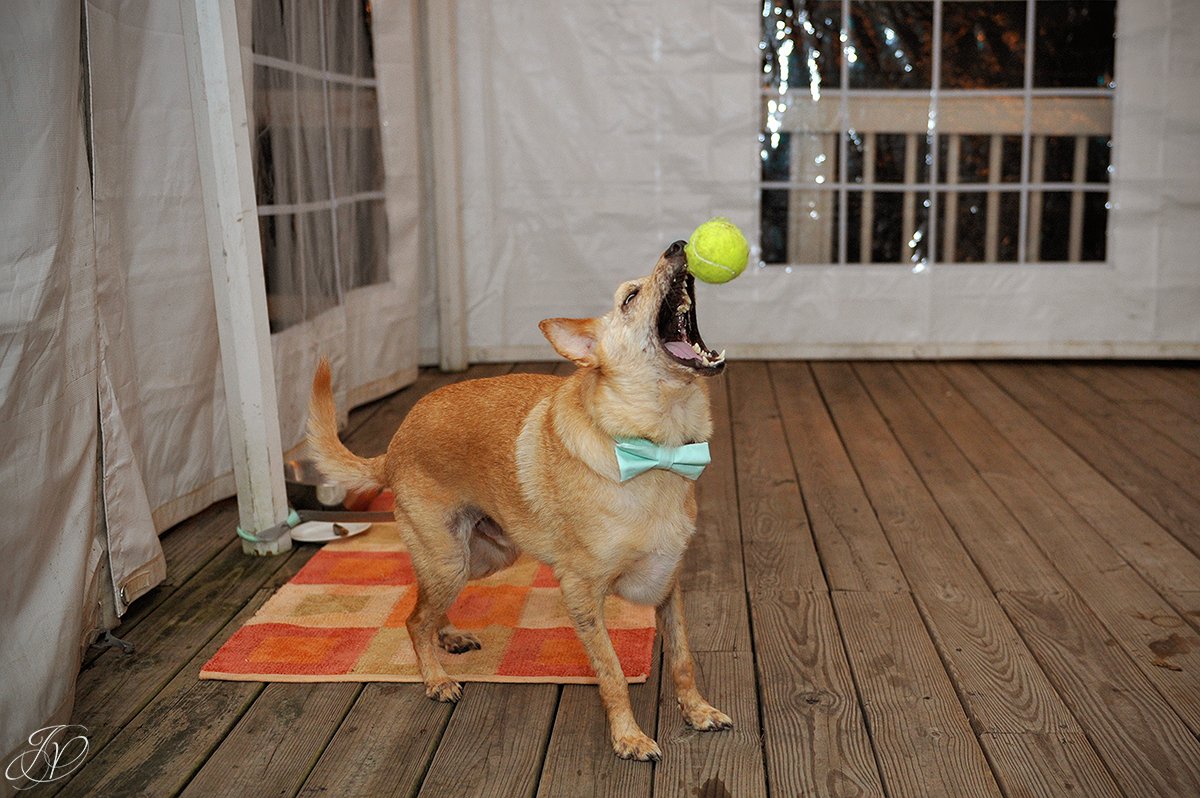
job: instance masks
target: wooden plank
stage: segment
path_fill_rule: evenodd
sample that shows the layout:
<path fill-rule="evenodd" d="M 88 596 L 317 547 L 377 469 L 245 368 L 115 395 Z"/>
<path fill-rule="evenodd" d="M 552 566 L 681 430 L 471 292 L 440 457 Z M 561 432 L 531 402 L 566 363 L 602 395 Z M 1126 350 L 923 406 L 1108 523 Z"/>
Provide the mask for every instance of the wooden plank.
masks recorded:
<path fill-rule="evenodd" d="M 813 363 L 813 372 L 848 454 L 858 473 L 866 493 L 909 584 L 954 585 L 982 596 L 990 593 L 990 589 L 925 489 L 849 365 L 842 363 Z"/>
<path fill-rule="evenodd" d="M 721 376 L 709 381 L 714 432 L 710 440 L 711 463 L 697 482 L 697 531 L 688 548 L 680 578 L 685 594 L 695 591 L 742 590 L 745 584 L 740 523 L 738 513 L 738 490 L 734 465 L 734 455 L 728 393 L 729 376 Z M 745 623 L 747 616 L 743 605 L 740 616 Z M 740 363 L 729 368 L 740 368 Z"/>
<path fill-rule="evenodd" d="M 1033 482 L 1039 477 L 1021 473 L 1029 468 L 996 432 L 986 437 L 987 424 L 961 397 L 949 402 L 945 387 L 928 378 L 921 384 L 938 419 L 930 414 L 891 364 L 859 366 L 869 389 L 889 400 L 880 408 L 948 519 L 960 530 L 973 530 L 962 537 L 986 571 L 986 558 L 1001 556 L 1017 558 L 1011 565 L 1028 572 L 1029 579 L 1006 579 L 997 589 L 1039 592 L 1078 592 L 1148 677 L 1193 730 L 1200 731 L 1200 639 L 1179 615 L 1084 522 L 1065 508 L 1047 518 L 1042 512 L 1048 504 L 1063 501 L 1043 483 L 1043 496 L 1035 496 L 1028 482 L 1017 479 L 1002 480 L 998 492 L 1019 510 L 1032 507 L 1034 512 L 1024 512 L 1025 527 L 1036 531 L 1036 543 L 992 491 L 963 452 L 974 453 L 978 462 L 993 471 L 1007 468 Z M 1015 542 L 1004 551 L 989 545 L 988 538 L 1006 538 Z M 954 432 L 954 442 L 941 427 Z M 1051 562 L 1066 563 L 1057 569 Z"/>
<path fill-rule="evenodd" d="M 417 377 L 415 381 L 392 392 L 369 402 L 350 409 L 346 426 L 340 432 L 343 438 L 351 436 L 355 430 L 368 420 L 391 400 L 398 392 L 406 390 L 420 390 L 420 386 L 430 379 L 437 370 L 427 367 L 423 367 L 418 370 Z"/>
<path fill-rule="evenodd" d="M 835 592 L 832 599 L 841 628 L 861 631 L 846 637 L 846 649 L 871 733 L 883 782 L 889 795 L 1000 796 L 1000 792 L 952 685 L 909 595 L 891 593 Z"/>
<path fill-rule="evenodd" d="M 236 539 L 237 505 L 233 497 L 216 503 L 186 521 L 166 531 L 160 539 L 167 565 L 167 578 L 160 586 L 178 587 L 184 584 L 219 553 L 225 544 Z M 133 608 L 122 621 L 127 623 Z"/>
<path fill-rule="evenodd" d="M 1105 435 L 1116 440 L 1136 457 L 1173 482 L 1177 489 L 1196 496 L 1197 477 L 1200 473 L 1200 460 L 1176 443 L 1178 433 L 1160 433 L 1089 387 L 1086 383 L 1065 372 L 1061 367 L 1032 364 L 1020 369 L 1022 374 L 1055 393 L 1064 404 L 1086 419 L 1091 426 L 1103 430 Z"/>
<path fill-rule="evenodd" d="M 850 367 L 844 364 L 814 364 L 814 371 L 849 454 L 914 593 L 926 615 L 933 638 L 957 686 L 977 731 L 1054 731 L 1075 725 L 969 556 Z"/>
<path fill-rule="evenodd" d="M 742 590 L 684 590 L 685 617 L 688 625 L 689 638 L 693 651 L 751 652 L 750 629 L 746 593 Z"/>
<path fill-rule="evenodd" d="M 117 795 L 173 795 L 179 791 L 264 687 L 256 682 L 227 682 L 196 679 L 200 668 L 234 632 L 242 626 L 265 601 L 311 557 L 312 548 L 298 549 L 285 559 L 266 587 L 262 587 L 226 618 L 222 628 L 191 656 L 174 676 L 106 745 L 97 746 L 94 734 L 91 758 L 62 791 L 63 796 Z"/>
<path fill-rule="evenodd" d="M 512 373 L 527 373 L 553 375 L 557 373 L 561 361 L 530 361 L 516 363 L 512 369 Z"/>
<path fill-rule="evenodd" d="M 788 591 L 755 592 L 751 599 L 767 765 L 767 771 L 773 795 L 834 796 L 883 796 L 883 790 L 829 596 L 823 593 Z"/>
<path fill-rule="evenodd" d="M 735 725 L 733 729 L 717 732 L 696 732 L 685 725 L 668 678 L 663 682 L 658 710 L 657 741 L 663 752 L 663 760 L 654 767 L 654 796 L 763 796 L 767 795 L 754 686 L 754 668 L 752 658 L 746 653 L 720 652 L 698 652 L 695 657 L 698 684 L 706 698 L 715 706 L 730 715 Z"/>
<path fill-rule="evenodd" d="M 313 768 L 298 795 L 304 798 L 319 796 L 338 796 L 342 798 L 373 798 L 386 795 L 411 795 L 415 794 L 453 709 L 452 705 L 430 700 L 416 685 L 374 683 L 366 685 Z"/>
<path fill-rule="evenodd" d="M 1123 791 L 1130 796 L 1187 796 L 1200 794 L 1200 744 L 1131 662 L 1109 642 L 1109 635 L 1076 597 L 1070 594 L 1041 595 L 1025 593 L 1004 593 L 999 596 L 1009 614 L 1017 620 L 1029 644 L 1046 668 L 1061 695 L 1084 727 L 1088 736 Z"/>
<path fill-rule="evenodd" d="M 72 722 L 88 726 L 93 751 L 98 751 L 148 703 L 207 642 L 211 640 L 263 585 L 286 563 L 297 557 L 311 557 L 312 549 L 302 548 L 285 557 L 248 557 L 234 546 L 226 549 L 197 573 L 195 577 L 174 593 L 128 635 L 127 639 L 137 647 L 131 656 L 110 649 L 81 672 L 76 685 L 76 703 Z"/>
<path fill-rule="evenodd" d="M 1200 410 L 1196 405 L 1200 400 L 1200 360 L 1194 358 L 1188 361 L 1162 361 L 1152 364 L 1144 364 L 1157 375 L 1183 388 L 1192 398 L 1192 404 L 1195 409 Z"/>
<path fill-rule="evenodd" d="M 464 686 L 463 696 L 455 707 L 418 794 L 426 796 L 475 795 L 530 796 L 535 791 L 557 705 L 560 687 L 552 684 L 503 684 L 469 683 Z M 412 687 L 414 693 L 421 692 L 418 687 Z"/>
<path fill-rule="evenodd" d="M 652 790 L 652 768 L 645 763 L 619 759 L 613 752 L 606 719 L 597 687 L 590 685 L 563 685 L 559 702 L 538 785 L 538 798 L 590 796 L 620 798 L 651 795 Z M 646 733 L 654 737 L 657 730 L 657 711 L 662 671 L 661 643 L 656 643 L 652 669 L 646 683 L 630 685 L 630 700 L 635 719 Z"/>
<path fill-rule="evenodd" d="M 1027 375 L 1018 367 L 991 364 L 983 367 L 985 373 L 1073 449 L 1097 471 L 1102 474 L 1159 523 L 1194 552 L 1200 553 L 1200 500 L 1181 492 L 1177 486 L 1070 407 L 1065 406 L 1044 386 Z"/>
<path fill-rule="evenodd" d="M 228 735 L 208 758 L 182 794 L 183 798 L 201 798 L 219 794 L 290 797 L 296 794 L 362 689 L 362 685 L 349 683 L 317 683 L 297 684 L 276 683 L 267 685 Z"/>
<path fill-rule="evenodd" d="M 790 455 L 785 442 L 782 425 L 770 386 L 765 364 L 758 362 L 736 363 L 730 371 L 730 399 L 742 537 L 748 587 L 755 590 L 785 588 L 815 591 L 826 591 L 826 585 L 812 538 Z"/>
<path fill-rule="evenodd" d="M 1067 372 L 1116 405 L 1122 410 L 1170 439 L 1177 445 L 1195 456 L 1200 457 L 1200 422 L 1186 416 L 1147 392 L 1140 386 L 1132 384 L 1118 376 L 1117 366 L 1067 366 Z"/>
<path fill-rule="evenodd" d="M 1196 387 L 1194 380 L 1200 369 L 1179 367 L 1166 369 L 1152 366 L 1133 366 L 1120 369 L 1119 375 L 1191 419 L 1200 422 L 1200 388 Z M 1179 379 L 1180 376 L 1193 378 L 1191 382 Z"/>
<path fill-rule="evenodd" d="M 237 507 L 234 499 L 226 499 L 211 506 L 196 516 L 167 530 L 160 539 L 167 567 L 167 579 L 131 604 L 112 634 L 124 638 L 183 584 L 224 549 L 231 546 L 241 547 L 232 531 L 237 526 Z M 85 653 L 82 664 L 88 666 L 107 650 L 105 646 L 93 645 Z"/>
<path fill-rule="evenodd" d="M 876 406 L 945 517 L 954 528 L 993 590 L 1028 590 L 1051 592 L 1068 589 L 1067 584 L 1020 526 L 978 476 L 937 421 L 918 400 L 892 363 L 860 363 L 855 366 L 856 372 L 875 401 Z"/>
<path fill-rule="evenodd" d="M 1107 541 L 1122 558 L 1092 562 L 1097 571 L 1120 567 L 1121 559 L 1130 564 L 1185 616 L 1199 619 L 1200 606 L 1194 600 L 1195 585 L 1200 584 L 1200 560 L 1026 410 L 973 365 L 963 364 L 930 365 L 912 364 L 903 370 L 918 394 L 931 403 L 953 388 L 1012 445 L 993 454 L 981 443 L 977 452 L 967 452 L 987 481 L 1029 529 L 1039 529 L 1046 525 L 1061 525 L 1068 530 L 1077 530 L 1076 513 Z M 1086 546 L 1075 553 L 1053 558 L 1060 569 L 1075 567 L 1085 557 L 1098 557 L 1097 547 Z M 1007 449 L 1010 464 L 1003 469 L 988 465 Z M 948 385 L 934 380 L 931 371 L 936 369 L 948 379 Z M 931 408 L 939 415 L 954 406 L 941 403 Z M 1039 515 L 1043 520 L 1035 524 L 1025 520 Z M 1025 493 L 1021 483 L 1031 486 L 1033 493 Z M 959 420 L 952 427 L 957 430 L 967 422 Z M 1053 487 L 1053 492 L 1040 487 L 1042 482 Z M 1021 454 L 1015 461 L 1011 457 L 1011 450 Z"/>
<path fill-rule="evenodd" d="M 879 592 L 905 592 L 908 585 L 850 461 L 807 366 L 796 362 L 779 362 L 770 365 L 771 380 L 781 416 L 786 439 L 794 463 L 805 505 L 808 511 L 817 548 L 831 589 Z"/>
<path fill-rule="evenodd" d="M 1008 798 L 1036 798 L 1040 796 L 1079 796 L 1083 798 L 1119 798 L 1122 794 L 1083 733 L 1056 733 L 987 734 L 980 736 L 983 746 L 992 762 L 1002 763 L 997 769 L 1002 774 L 1000 783 Z"/>

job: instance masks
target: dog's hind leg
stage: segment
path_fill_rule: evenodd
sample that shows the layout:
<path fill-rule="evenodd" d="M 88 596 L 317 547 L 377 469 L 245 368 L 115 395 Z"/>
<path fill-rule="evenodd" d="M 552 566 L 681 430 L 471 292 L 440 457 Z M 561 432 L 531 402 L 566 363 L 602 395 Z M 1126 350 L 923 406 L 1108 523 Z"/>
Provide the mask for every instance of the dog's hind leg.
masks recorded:
<path fill-rule="evenodd" d="M 435 639 L 440 643 L 442 627 L 447 626 L 446 612 L 469 579 L 469 553 L 465 537 L 458 529 L 462 522 L 461 514 L 430 504 L 419 504 L 408 497 L 402 510 L 397 503 L 397 518 L 411 522 L 411 534 L 406 536 L 417 582 L 417 598 L 415 606 L 406 623 L 427 695 L 439 701 L 456 702 L 461 696 L 461 685 L 447 673 L 437 657 Z"/>
<path fill-rule="evenodd" d="M 481 579 L 512 564 L 519 553 L 497 522 L 476 508 L 468 507 L 460 512 L 456 526 L 460 533 L 468 529 L 469 579 Z M 481 644 L 474 634 L 456 629 L 444 615 L 438 626 L 438 643 L 447 652 L 457 654 L 482 648 Z"/>
<path fill-rule="evenodd" d="M 482 645 L 476 636 L 472 633 L 460 630 L 453 626 L 448 617 L 444 613 L 437 629 L 438 644 L 449 653 L 458 654 L 480 649 Z"/>
<path fill-rule="evenodd" d="M 677 581 L 673 581 L 669 595 L 656 609 L 664 637 L 663 641 L 664 653 L 669 663 L 678 703 L 687 724 L 698 731 L 711 731 L 731 728 L 734 724 L 729 717 L 709 704 L 699 692 L 696 686 L 693 660 L 687 637 L 686 625 L 684 620 L 682 595 Z"/>

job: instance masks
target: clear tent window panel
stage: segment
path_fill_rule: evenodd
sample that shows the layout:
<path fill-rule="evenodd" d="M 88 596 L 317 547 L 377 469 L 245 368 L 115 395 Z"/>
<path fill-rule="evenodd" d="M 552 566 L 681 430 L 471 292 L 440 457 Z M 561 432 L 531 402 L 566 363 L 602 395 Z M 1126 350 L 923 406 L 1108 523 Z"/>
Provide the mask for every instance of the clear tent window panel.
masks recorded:
<path fill-rule="evenodd" d="M 300 323 L 342 303 L 344 293 L 358 287 L 387 282 L 384 174 L 371 25 L 371 0 L 254 0 L 252 36 L 255 183 L 263 246 L 269 321 L 273 332 Z"/>
<path fill-rule="evenodd" d="M 895 263 L 921 270 L 933 263 L 1105 263 L 1109 184 L 1111 169 L 1116 0 L 765 0 L 761 7 L 761 261 L 768 265 Z"/>

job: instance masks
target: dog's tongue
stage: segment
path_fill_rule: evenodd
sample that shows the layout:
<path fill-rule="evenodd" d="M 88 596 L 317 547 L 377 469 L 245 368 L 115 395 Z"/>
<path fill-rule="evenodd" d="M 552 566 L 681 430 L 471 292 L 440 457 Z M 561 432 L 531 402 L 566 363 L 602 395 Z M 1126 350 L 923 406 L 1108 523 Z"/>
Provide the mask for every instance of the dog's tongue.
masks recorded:
<path fill-rule="evenodd" d="M 683 341 L 672 341 L 665 344 L 667 350 L 680 359 L 697 359 L 697 354 L 690 344 Z"/>

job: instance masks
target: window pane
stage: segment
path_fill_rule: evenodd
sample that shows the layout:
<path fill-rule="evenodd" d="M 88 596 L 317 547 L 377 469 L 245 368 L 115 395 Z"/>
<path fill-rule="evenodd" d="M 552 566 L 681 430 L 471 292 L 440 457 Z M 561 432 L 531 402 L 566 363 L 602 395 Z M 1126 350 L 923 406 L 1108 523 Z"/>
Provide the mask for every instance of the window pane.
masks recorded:
<path fill-rule="evenodd" d="M 841 3 L 837 0 L 777 0 L 764 5 L 761 47 L 763 54 L 763 82 L 766 87 L 798 90 L 808 94 L 819 94 L 823 90 L 840 87 L 840 53 Z"/>
<path fill-rule="evenodd" d="M 1115 0 L 1039 0 L 1036 4 L 1036 39 L 1033 69 L 1035 87 L 1109 87 L 1114 86 Z"/>
<path fill-rule="evenodd" d="M 854 263 L 886 263 L 914 265 L 927 259 L 927 237 L 929 202 L 928 195 L 923 193 L 891 191 L 854 191 L 848 194 L 847 227 L 847 261 Z"/>
<path fill-rule="evenodd" d="M 388 282 L 386 255 L 387 249 L 387 223 L 384 201 L 374 200 L 343 205 L 338 208 L 338 225 L 339 261 L 344 291 L 361 286 Z"/>
<path fill-rule="evenodd" d="M 299 126 L 295 129 L 298 146 L 297 162 L 294 167 L 298 202 L 312 202 L 330 199 L 329 168 L 327 161 L 326 118 L 324 87 L 322 81 L 304 76 L 296 76 L 299 117 Z"/>
<path fill-rule="evenodd" d="M 288 26 L 291 21 L 286 11 L 292 6 L 290 0 L 254 0 L 252 16 L 252 52 L 285 60 L 291 60 L 292 54 L 290 42 L 292 37 L 288 35 Z"/>
<path fill-rule="evenodd" d="M 335 248 L 332 213 L 327 209 L 298 215 L 298 228 L 305 295 L 305 318 L 310 319 L 339 304 L 341 293 L 336 277 Z"/>
<path fill-rule="evenodd" d="M 299 239 L 296 215 L 259 216 L 260 234 L 263 257 L 269 327 L 273 333 L 304 320 L 304 294 L 300 271 L 297 267 L 301 260 L 299 253 Z"/>
<path fill-rule="evenodd" d="M 296 203 L 298 194 L 295 184 L 295 176 L 297 157 L 295 130 L 296 99 L 292 74 L 263 66 L 255 66 L 253 95 L 255 134 L 254 142 L 256 199 L 259 206 Z"/>
<path fill-rule="evenodd" d="M 850 86 L 857 88 L 889 88 L 922 89 L 931 87 L 933 4 L 928 2 L 901 2 L 890 0 L 856 0 L 851 6 L 851 23 L 846 57 L 850 64 Z"/>
<path fill-rule="evenodd" d="M 371 191 L 380 191 L 385 187 L 376 89 L 332 83 L 329 88 L 332 107 L 330 136 L 333 153 L 333 167 L 335 188 L 339 198 Z"/>
<path fill-rule="evenodd" d="M 773 189 L 762 191 L 760 207 L 761 217 L 761 242 L 763 262 L 775 264 L 788 262 L 787 253 L 788 192 L 786 190 Z"/>
<path fill-rule="evenodd" d="M 1041 180 L 1045 182 L 1072 182 L 1075 150 L 1075 136 L 1047 136 L 1045 144 L 1045 164 Z"/>
<path fill-rule="evenodd" d="M 1108 196 L 1103 190 L 1111 175 L 1114 0 L 847 0 L 776 0 L 763 8 L 762 180 L 774 186 L 762 192 L 763 254 L 767 263 L 921 263 L 932 248 L 943 262 L 1091 261 L 1104 259 Z M 1033 88 L 1086 88 L 1100 91 L 1025 94 L 1026 74 L 1033 74 Z M 938 244 L 927 240 L 931 203 L 928 190 L 936 192 Z M 836 44 L 843 6 L 849 13 L 842 64 Z M 932 42 L 941 47 L 937 98 L 933 95 Z M 1028 189 L 1023 183 L 1069 184 L 1080 188 L 1051 192 Z M 838 65 L 850 75 L 843 92 L 821 93 L 838 82 Z M 940 8 L 940 27 L 934 30 L 934 7 Z M 1031 25 L 1038 37 L 1029 42 L 1026 32 Z M 1028 232 L 1024 247 L 1018 239 L 1023 227 Z"/>
<path fill-rule="evenodd" d="M 370 0 L 325 0 L 325 28 L 328 70 L 340 74 L 373 78 L 373 43 L 371 35 L 371 15 Z"/>
<path fill-rule="evenodd" d="M 1002 2 L 947 2 L 943 4 L 942 35 L 942 88 L 1021 88 L 1024 84 L 1026 2 L 1006 0 Z"/>
<path fill-rule="evenodd" d="M 1104 262 L 1107 258 L 1106 238 L 1109 201 L 1107 193 L 1090 192 L 1084 195 L 1084 205 L 1081 260 L 1087 262 Z"/>
<path fill-rule="evenodd" d="M 965 135 L 944 135 L 939 137 L 939 182 L 962 183 L 985 183 L 991 181 L 992 155 L 993 136 L 987 135 Z M 1019 161 L 1020 152 L 1018 139 L 1015 155 Z M 1002 141 L 1000 157 L 1004 157 Z M 1001 160 L 1001 173 L 1005 171 Z M 1014 170 L 1010 164 L 1009 171 Z"/>
<path fill-rule="evenodd" d="M 764 133 L 760 136 L 762 163 L 762 181 L 788 181 L 790 173 L 790 162 L 791 134 L 784 132 L 774 139 Z"/>
<path fill-rule="evenodd" d="M 1109 181 L 1111 159 L 1112 141 L 1108 136 L 1095 136 L 1088 139 L 1088 150 L 1086 180 L 1090 183 L 1105 183 Z"/>

